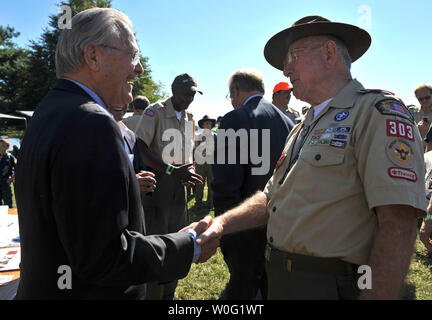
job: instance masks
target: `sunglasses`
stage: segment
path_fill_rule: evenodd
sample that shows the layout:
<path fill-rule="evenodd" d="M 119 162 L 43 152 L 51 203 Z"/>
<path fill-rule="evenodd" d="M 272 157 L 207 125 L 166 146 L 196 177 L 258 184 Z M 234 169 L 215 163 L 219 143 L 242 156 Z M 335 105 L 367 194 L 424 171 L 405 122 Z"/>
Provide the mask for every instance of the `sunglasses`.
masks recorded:
<path fill-rule="evenodd" d="M 431 98 L 431 95 L 430 95 L 423 97 L 419 97 L 418 100 L 420 102 L 428 100 Z"/>

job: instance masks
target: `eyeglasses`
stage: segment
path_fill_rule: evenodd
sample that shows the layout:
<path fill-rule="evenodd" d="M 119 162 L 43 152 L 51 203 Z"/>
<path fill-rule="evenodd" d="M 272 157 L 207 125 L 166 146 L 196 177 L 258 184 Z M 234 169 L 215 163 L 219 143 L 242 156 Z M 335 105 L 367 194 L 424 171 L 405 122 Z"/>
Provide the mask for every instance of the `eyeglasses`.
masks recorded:
<path fill-rule="evenodd" d="M 132 56 L 133 57 L 133 61 L 132 61 L 135 66 L 140 62 L 140 51 L 138 50 L 134 53 L 133 53 L 130 51 L 125 49 L 121 49 L 119 48 L 113 47 L 106 45 L 101 45 L 101 47 L 105 47 L 111 49 L 125 52 Z"/>
<path fill-rule="evenodd" d="M 417 98 L 419 102 L 425 101 L 430 99 L 431 97 L 431 95 L 427 95 L 429 96 L 421 97 Z"/>
<path fill-rule="evenodd" d="M 298 61 L 299 57 L 298 52 L 300 52 L 308 49 L 311 50 L 319 48 L 323 46 L 324 44 L 323 42 L 322 44 L 314 46 L 310 46 L 297 48 L 290 50 L 287 55 L 287 59 L 285 59 L 284 63 L 284 67 L 293 65 Z"/>

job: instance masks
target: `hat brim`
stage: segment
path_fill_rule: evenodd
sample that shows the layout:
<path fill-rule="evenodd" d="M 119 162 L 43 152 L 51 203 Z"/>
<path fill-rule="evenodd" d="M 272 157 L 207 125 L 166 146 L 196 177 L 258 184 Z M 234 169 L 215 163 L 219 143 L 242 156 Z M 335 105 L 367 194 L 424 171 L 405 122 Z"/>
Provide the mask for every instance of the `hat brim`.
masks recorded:
<path fill-rule="evenodd" d="M 202 119 L 198 121 L 198 125 L 202 130 L 202 124 L 205 122 L 211 122 L 212 124 L 212 128 L 215 127 L 216 124 L 216 120 L 214 119 Z"/>
<path fill-rule="evenodd" d="M 190 90 L 200 93 L 202 95 L 203 95 L 203 91 L 202 93 L 199 89 L 198 91 L 198 88 L 194 86 L 190 88 L 192 89 Z"/>
<path fill-rule="evenodd" d="M 327 35 L 331 35 L 336 37 L 343 41 L 346 45 L 353 62 L 359 59 L 369 48 L 371 44 L 371 38 L 368 32 L 356 26 L 342 23 L 330 22 L 315 22 L 317 23 L 303 24 L 288 28 L 276 34 L 268 41 L 264 49 L 264 55 L 267 61 L 274 67 L 280 70 L 283 70 L 283 62 L 291 44 L 300 39 L 311 36 Z"/>
<path fill-rule="evenodd" d="M 187 87 L 177 86 L 173 86 L 172 89 L 174 90 L 178 90 L 178 92 L 187 93 L 193 92 L 197 92 L 203 95 L 203 92 L 199 90 L 198 89 L 196 86 Z"/>

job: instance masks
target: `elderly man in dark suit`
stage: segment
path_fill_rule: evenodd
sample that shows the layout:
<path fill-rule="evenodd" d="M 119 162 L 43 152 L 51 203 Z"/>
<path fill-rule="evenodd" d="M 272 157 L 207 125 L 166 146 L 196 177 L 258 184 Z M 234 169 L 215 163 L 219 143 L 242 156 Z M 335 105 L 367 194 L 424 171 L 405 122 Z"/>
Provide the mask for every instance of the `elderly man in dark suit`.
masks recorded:
<path fill-rule="evenodd" d="M 145 295 L 145 283 L 153 281 L 170 281 L 186 276 L 193 260 L 205 259 L 207 250 L 215 252 L 209 247 L 200 251 L 194 240 L 196 234 L 182 232 L 164 235 L 145 236 L 145 224 L 138 185 L 133 168 L 127 155 L 119 128 L 105 108 L 109 105 L 123 105 L 132 102 L 132 84 L 136 77 L 143 72 L 137 45 L 129 18 L 117 10 L 94 8 L 79 13 L 72 20 L 72 28 L 63 30 L 59 38 L 56 54 L 56 65 L 58 81 L 37 108 L 23 140 L 16 176 L 16 196 L 18 209 L 22 252 L 21 269 L 21 279 L 16 299 L 142 299 Z"/>
<path fill-rule="evenodd" d="M 214 178 L 212 185 L 214 196 L 215 215 L 219 215 L 236 206 L 259 190 L 263 190 L 267 182 L 272 175 L 277 162 L 281 155 L 285 140 L 293 126 L 293 122 L 274 106 L 263 98 L 265 92 L 263 80 L 260 74 L 252 70 L 239 70 L 232 75 L 229 81 L 229 88 L 231 103 L 235 109 L 224 116 L 218 131 L 217 146 L 213 171 Z M 224 293 L 223 298 L 228 300 L 235 299 L 255 299 L 260 288 L 262 298 L 266 298 L 266 283 L 264 254 L 266 241 L 266 227 L 256 229 L 222 237 L 221 248 L 231 276 Z M 233 129 L 235 133 L 246 132 L 249 141 L 245 144 L 237 140 L 236 144 L 224 143 L 226 138 L 230 136 L 229 129 Z M 261 171 L 258 166 L 258 162 L 254 160 L 253 149 L 262 156 Z M 229 160 L 230 153 L 236 155 L 235 163 Z M 242 146 L 249 146 L 248 150 L 243 150 Z M 225 159 L 219 155 L 225 153 Z M 251 134 L 255 130 L 257 135 Z"/>

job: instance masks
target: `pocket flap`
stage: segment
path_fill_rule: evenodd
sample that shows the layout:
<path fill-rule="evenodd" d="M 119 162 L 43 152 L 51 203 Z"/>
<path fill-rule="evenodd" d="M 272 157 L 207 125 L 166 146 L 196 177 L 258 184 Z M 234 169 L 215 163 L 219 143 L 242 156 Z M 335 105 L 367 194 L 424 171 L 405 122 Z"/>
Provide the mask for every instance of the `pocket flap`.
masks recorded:
<path fill-rule="evenodd" d="M 334 150 L 333 149 L 331 153 L 330 150 L 326 150 L 321 148 L 316 148 L 316 150 L 311 150 L 305 151 L 300 154 L 300 158 L 302 159 L 311 165 L 315 167 L 323 167 L 337 165 L 342 164 L 344 160 L 345 155 L 344 150 Z"/>

